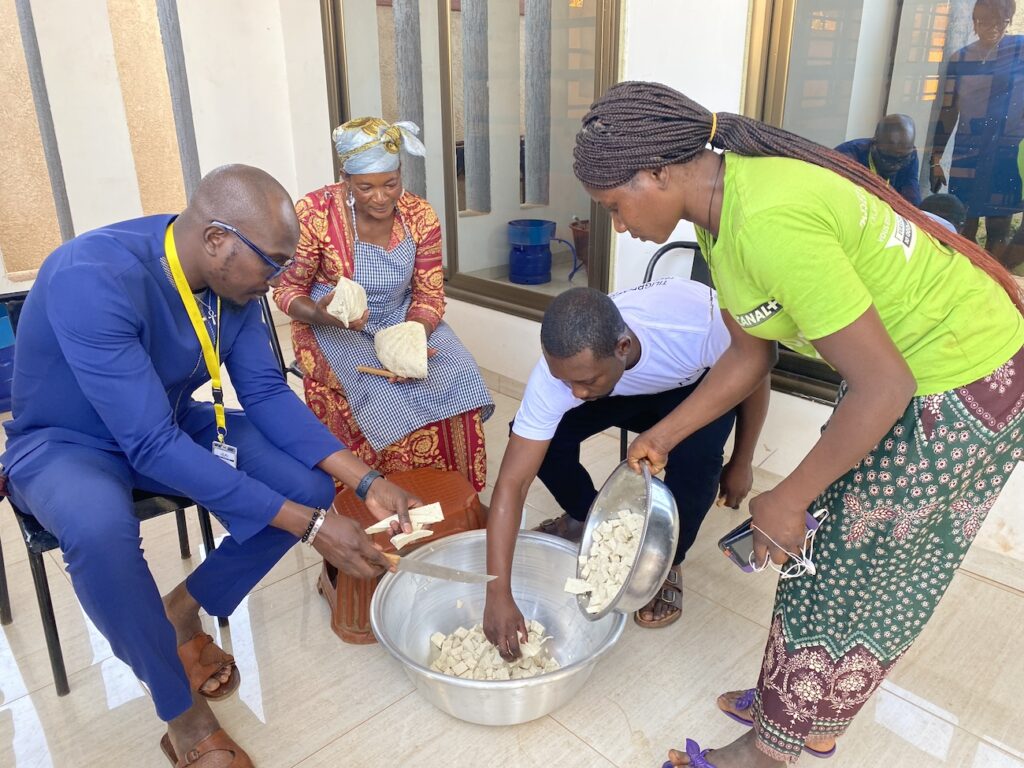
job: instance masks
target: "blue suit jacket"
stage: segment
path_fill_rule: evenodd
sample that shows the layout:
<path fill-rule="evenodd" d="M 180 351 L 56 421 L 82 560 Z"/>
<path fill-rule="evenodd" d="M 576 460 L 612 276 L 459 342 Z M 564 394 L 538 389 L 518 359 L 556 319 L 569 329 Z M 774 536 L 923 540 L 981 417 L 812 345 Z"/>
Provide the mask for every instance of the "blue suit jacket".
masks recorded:
<path fill-rule="evenodd" d="M 913 205 L 919 206 L 921 202 L 919 154 L 915 148 L 912 159 L 906 166 L 885 180 L 908 201 Z M 869 167 L 869 154 L 871 142 L 871 138 L 863 138 L 845 142 L 835 147 L 836 151 L 851 157 L 864 166 Z"/>
<path fill-rule="evenodd" d="M 13 420 L 6 422 L 7 448 L 1 460 L 8 469 L 33 450 L 59 450 L 63 442 L 123 453 L 134 470 L 226 516 L 268 521 L 277 513 L 285 498 L 256 479 L 226 464 L 176 426 L 194 404 L 190 395 L 210 378 L 202 359 L 198 339 L 166 269 L 164 234 L 174 216 L 160 215 L 124 222 L 88 232 L 63 244 L 46 259 L 21 313 L 16 343 L 12 399 Z M 224 302 L 221 320 L 221 356 L 248 419 L 269 441 L 310 468 L 343 447 L 288 387 L 271 350 L 257 301 L 240 308 Z M 231 531 L 241 541 L 259 529 Z"/>

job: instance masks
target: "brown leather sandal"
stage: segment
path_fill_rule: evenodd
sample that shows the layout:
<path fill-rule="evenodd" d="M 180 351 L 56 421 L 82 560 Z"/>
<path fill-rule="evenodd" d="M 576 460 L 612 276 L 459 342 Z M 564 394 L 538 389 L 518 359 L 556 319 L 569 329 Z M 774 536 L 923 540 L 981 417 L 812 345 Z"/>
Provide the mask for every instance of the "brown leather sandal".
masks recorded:
<path fill-rule="evenodd" d="M 215 701 L 223 699 L 235 692 L 240 684 L 240 674 L 233 657 L 215 644 L 209 634 L 199 632 L 178 648 L 178 653 L 187 674 L 191 688 L 208 700 Z M 231 666 L 231 674 L 229 679 L 212 692 L 204 692 L 201 687 L 225 666 Z"/>
<path fill-rule="evenodd" d="M 676 609 L 664 615 L 661 619 L 647 620 L 641 618 L 641 611 L 645 610 L 647 606 L 634 613 L 634 620 L 637 625 L 646 628 L 659 628 L 671 625 L 681 617 L 683 597 L 682 586 L 682 576 L 677 566 L 673 566 L 669 571 L 668 575 L 659 594 L 649 604 L 652 608 L 659 601 Z"/>
<path fill-rule="evenodd" d="M 175 768 L 185 768 L 190 765 L 199 768 L 255 768 L 249 756 L 226 733 L 222 728 L 199 741 L 180 761 L 176 755 L 168 734 L 164 734 L 160 742 L 161 749 Z"/>
<path fill-rule="evenodd" d="M 546 519 L 534 528 L 532 530 L 544 533 L 564 539 L 574 543 L 579 543 L 582 538 L 585 523 L 576 520 L 567 514 L 564 514 L 558 517 Z"/>

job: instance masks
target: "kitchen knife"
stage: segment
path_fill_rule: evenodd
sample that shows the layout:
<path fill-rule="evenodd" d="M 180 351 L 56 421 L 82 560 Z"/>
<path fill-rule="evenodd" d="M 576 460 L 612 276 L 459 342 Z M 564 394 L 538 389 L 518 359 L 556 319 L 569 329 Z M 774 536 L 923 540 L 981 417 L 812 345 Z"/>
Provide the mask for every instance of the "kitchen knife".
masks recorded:
<path fill-rule="evenodd" d="M 495 576 L 480 573 L 464 571 L 434 564 L 416 559 L 412 559 L 388 553 L 382 554 L 400 570 L 445 580 L 467 583 L 486 583 L 496 578 Z"/>

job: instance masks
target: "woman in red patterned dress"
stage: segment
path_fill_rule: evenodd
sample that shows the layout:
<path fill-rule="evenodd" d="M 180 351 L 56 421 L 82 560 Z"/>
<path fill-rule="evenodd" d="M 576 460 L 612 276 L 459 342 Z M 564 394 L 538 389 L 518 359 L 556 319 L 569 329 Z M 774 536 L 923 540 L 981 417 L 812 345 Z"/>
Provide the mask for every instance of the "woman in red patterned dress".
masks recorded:
<path fill-rule="evenodd" d="M 378 118 L 360 118 L 336 128 L 334 138 L 342 163 L 342 181 L 311 192 L 295 204 L 301 230 L 295 262 L 274 290 L 275 303 L 292 318 L 293 348 L 302 371 L 306 402 L 325 425 L 368 465 L 383 473 L 426 467 L 460 471 L 480 491 L 486 484 L 486 458 L 482 423 L 493 411 L 494 406 L 472 358 L 443 320 L 444 300 L 440 224 L 429 202 L 403 189 L 399 164 L 400 148 L 422 155 L 414 124 L 389 124 Z M 423 324 L 431 351 L 427 380 L 388 380 L 354 371 L 356 365 L 378 366 L 371 339 L 376 331 L 405 320 Z M 347 327 L 325 311 L 340 277 L 356 280 L 367 291 L 369 313 Z"/>

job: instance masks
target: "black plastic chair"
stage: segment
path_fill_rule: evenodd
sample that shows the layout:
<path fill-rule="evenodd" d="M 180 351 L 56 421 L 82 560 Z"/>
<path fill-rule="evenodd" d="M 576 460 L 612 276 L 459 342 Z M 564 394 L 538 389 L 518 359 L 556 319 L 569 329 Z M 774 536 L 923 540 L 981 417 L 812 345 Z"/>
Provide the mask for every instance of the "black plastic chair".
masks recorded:
<path fill-rule="evenodd" d="M 63 697 L 70 691 L 43 557 L 44 553 L 59 548 L 57 539 L 42 527 L 29 511 L 20 509 L 9 499 L 27 549 L 55 685 L 58 695 Z M 191 555 L 184 510 L 196 506 L 204 549 L 208 553 L 216 548 L 209 511 L 187 497 L 157 494 L 136 490 L 133 493 L 135 515 L 141 522 L 173 511 L 176 517 L 181 559 L 189 559 Z M 2 550 L 0 546 L 0 624 L 9 625 L 13 620 Z M 0 303 L 6 306 L 15 334 L 22 305 L 28 292 L 22 291 L 0 295 Z M 228 623 L 226 617 L 217 617 L 221 627 Z"/>
<path fill-rule="evenodd" d="M 673 250 L 680 249 L 693 251 L 693 257 L 689 279 L 710 286 L 712 285 L 709 268 L 698 243 L 691 241 L 672 241 L 660 247 L 652 256 L 648 263 L 645 273 L 643 283 L 652 281 L 655 268 L 659 260 L 667 253 Z M 620 461 L 625 461 L 628 450 L 628 430 L 620 428 Z"/>
<path fill-rule="evenodd" d="M 261 308 L 264 321 L 268 327 L 271 347 L 278 361 L 280 367 L 287 379 L 287 374 L 292 374 L 301 380 L 304 375 L 296 360 L 293 360 L 290 365 L 285 363 L 283 353 L 277 333 L 271 308 L 267 298 L 264 295 L 260 300 Z"/>

